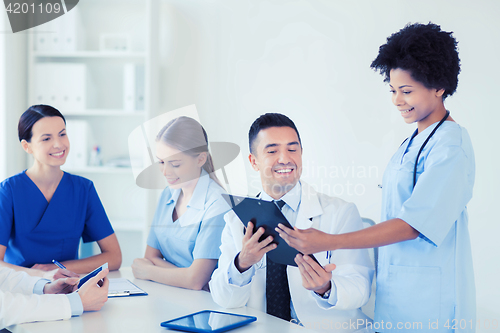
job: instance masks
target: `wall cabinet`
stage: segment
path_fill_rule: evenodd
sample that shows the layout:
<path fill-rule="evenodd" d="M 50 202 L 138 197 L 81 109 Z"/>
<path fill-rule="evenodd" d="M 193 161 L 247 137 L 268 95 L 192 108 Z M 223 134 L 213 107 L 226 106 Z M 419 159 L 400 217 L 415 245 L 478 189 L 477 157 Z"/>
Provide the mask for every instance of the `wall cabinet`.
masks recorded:
<path fill-rule="evenodd" d="M 131 169 L 128 148 L 128 134 L 153 116 L 157 98 L 155 91 L 157 84 L 155 74 L 157 70 L 158 4 L 157 0 L 142 1 L 138 0 L 81 0 L 76 7 L 59 18 L 36 28 L 34 33 L 29 35 L 28 56 L 28 104 L 49 104 L 60 110 L 67 119 L 67 131 L 71 146 L 67 162 L 63 169 L 68 172 L 88 178 L 93 181 L 119 240 L 123 254 L 123 266 L 130 266 L 134 257 L 143 256 L 147 236 L 157 194 L 137 186 Z M 82 247 L 82 257 L 98 251 L 95 245 Z"/>

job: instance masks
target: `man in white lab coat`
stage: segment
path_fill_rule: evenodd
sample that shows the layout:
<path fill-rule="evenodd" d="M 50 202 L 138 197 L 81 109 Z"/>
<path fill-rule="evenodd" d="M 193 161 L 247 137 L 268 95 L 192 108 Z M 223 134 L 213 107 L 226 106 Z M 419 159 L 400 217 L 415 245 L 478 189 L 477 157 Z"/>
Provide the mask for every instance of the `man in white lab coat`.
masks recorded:
<path fill-rule="evenodd" d="M 276 248 L 271 236 L 258 242 L 265 230 L 261 227 L 252 235 L 253 226 L 250 221 L 247 229 L 231 209 L 225 216 L 226 225 L 222 235 L 221 255 L 218 266 L 210 282 L 210 288 L 214 301 L 221 306 L 228 308 L 240 307 L 246 305 L 312 329 L 344 331 L 353 331 L 363 329 L 369 319 L 359 309 L 369 300 L 373 273 L 373 267 L 366 249 L 316 253 L 320 266 L 308 256 L 297 255 L 295 259 L 298 267 L 275 264 L 267 258 L 266 253 Z M 283 114 L 269 113 L 259 117 L 252 125 L 249 132 L 250 162 L 254 170 L 259 171 L 263 190 L 259 195 L 262 200 L 275 201 L 291 225 L 299 229 L 314 228 L 330 233 L 343 233 L 362 229 L 362 221 L 355 205 L 317 192 L 311 186 L 300 180 L 302 168 L 302 149 L 300 137 L 294 123 Z"/>
<path fill-rule="evenodd" d="M 5 267 L 0 267 L 0 330 L 11 325 L 36 321 L 48 321 L 64 319 L 68 319 L 72 316 L 79 315 L 84 311 L 91 311 L 100 310 L 107 300 L 109 282 L 106 276 L 109 271 L 105 269 L 82 285 L 78 292 L 72 292 L 78 283 L 79 278 L 69 278 L 59 279 L 53 282 L 39 277 L 33 277 L 22 271 L 18 271 Z M 104 279 L 100 287 L 97 282 Z"/>

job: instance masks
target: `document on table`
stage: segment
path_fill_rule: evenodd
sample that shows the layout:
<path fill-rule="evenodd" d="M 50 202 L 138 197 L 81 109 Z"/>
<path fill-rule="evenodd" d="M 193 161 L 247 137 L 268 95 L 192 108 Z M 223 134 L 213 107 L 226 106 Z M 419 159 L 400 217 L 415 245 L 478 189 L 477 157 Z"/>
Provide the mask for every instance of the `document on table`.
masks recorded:
<path fill-rule="evenodd" d="M 108 297 L 132 296 L 149 295 L 145 291 L 141 289 L 127 279 L 125 278 L 109 278 L 109 286 Z"/>

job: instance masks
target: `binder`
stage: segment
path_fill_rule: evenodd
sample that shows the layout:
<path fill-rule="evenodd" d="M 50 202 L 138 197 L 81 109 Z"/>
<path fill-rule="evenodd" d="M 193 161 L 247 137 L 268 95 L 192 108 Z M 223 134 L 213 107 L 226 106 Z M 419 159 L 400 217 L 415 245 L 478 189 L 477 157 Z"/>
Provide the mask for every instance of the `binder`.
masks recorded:
<path fill-rule="evenodd" d="M 70 11 L 55 19 L 47 22 L 35 28 L 36 33 L 33 46 L 35 51 L 43 53 L 44 52 L 76 52 L 85 48 L 85 35 L 80 11 L 77 6 Z"/>
<path fill-rule="evenodd" d="M 88 141 L 89 126 L 87 121 L 83 120 L 72 120 L 66 120 L 66 132 L 68 136 L 70 143 L 70 150 L 65 163 L 63 169 L 79 168 L 83 168 L 88 166 L 88 156 L 89 152 Z"/>
<path fill-rule="evenodd" d="M 144 110 L 144 106 L 145 90 L 144 83 L 145 77 L 144 66 L 132 63 L 128 63 L 124 65 L 123 72 L 123 105 L 124 111 L 131 112 L 136 111 L 140 111 Z"/>
<path fill-rule="evenodd" d="M 60 110 L 63 114 L 67 114 L 84 111 L 86 108 L 86 91 L 87 69 L 86 65 L 82 63 L 37 63 L 35 66 L 35 93 L 36 103 L 51 105 Z"/>
<path fill-rule="evenodd" d="M 134 63 L 128 63 L 124 65 L 123 72 L 123 94 L 124 98 L 123 102 L 124 104 L 123 109 L 128 112 L 134 111 L 136 106 L 136 86 L 135 88 L 136 82 L 136 67 Z"/>

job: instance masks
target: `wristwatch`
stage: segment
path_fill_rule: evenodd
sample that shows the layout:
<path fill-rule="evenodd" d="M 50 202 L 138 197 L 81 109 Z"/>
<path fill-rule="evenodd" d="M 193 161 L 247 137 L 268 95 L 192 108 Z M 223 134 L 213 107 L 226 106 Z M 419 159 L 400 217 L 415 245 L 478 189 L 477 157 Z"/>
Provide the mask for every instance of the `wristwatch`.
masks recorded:
<path fill-rule="evenodd" d="M 324 299 L 329 299 L 331 292 L 331 288 L 329 289 L 325 292 L 326 293 L 320 294 L 316 292 L 314 293 L 316 294 Z"/>

